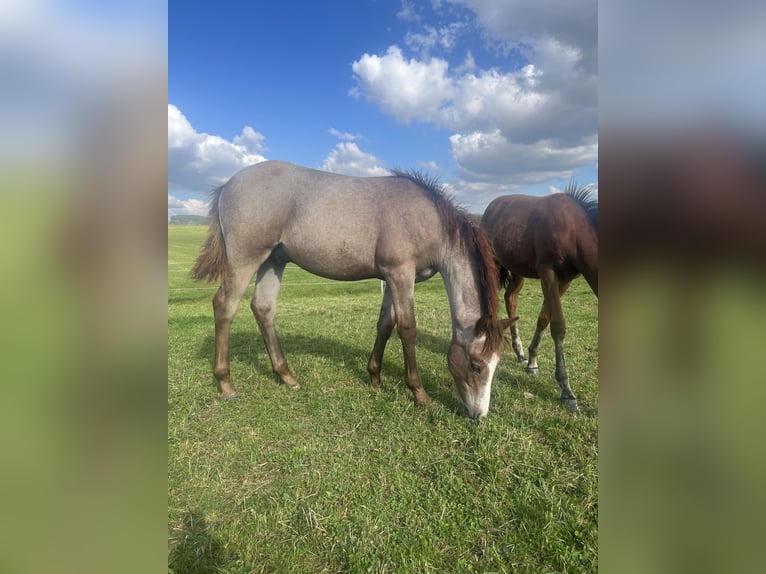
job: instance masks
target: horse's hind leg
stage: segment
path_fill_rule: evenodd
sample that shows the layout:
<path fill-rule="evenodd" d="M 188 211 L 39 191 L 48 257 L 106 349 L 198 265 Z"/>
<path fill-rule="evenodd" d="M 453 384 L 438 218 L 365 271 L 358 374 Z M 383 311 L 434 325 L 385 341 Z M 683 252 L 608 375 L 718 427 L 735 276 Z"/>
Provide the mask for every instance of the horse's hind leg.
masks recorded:
<path fill-rule="evenodd" d="M 543 333 L 551 321 L 551 315 L 544 300 L 539 313 L 536 328 L 528 350 L 529 352 L 528 364 L 526 368 L 527 372 L 531 374 L 538 374 L 539 369 L 536 358 L 540 341 Z M 569 286 L 570 282 L 559 283 L 559 300 Z"/>
<path fill-rule="evenodd" d="M 235 268 L 230 265 L 223 278 L 221 286 L 213 299 L 213 303 L 215 323 L 215 355 L 213 372 L 218 384 L 220 398 L 227 399 L 235 398 L 238 394 L 230 379 L 230 370 L 229 353 L 231 324 L 236 314 L 239 303 L 256 269 L 255 265 Z"/>
<path fill-rule="evenodd" d="M 370 357 L 368 364 L 368 369 L 373 387 L 380 387 L 381 383 L 380 374 L 383 356 L 386 345 L 391 335 L 396 322 L 396 315 L 394 309 L 391 292 L 387 283 L 386 283 L 377 326 L 377 336 Z"/>
<path fill-rule="evenodd" d="M 524 355 L 523 346 L 519 333 L 518 324 L 518 318 L 516 314 L 519 294 L 524 284 L 524 277 L 510 273 L 510 279 L 504 295 L 506 309 L 510 322 L 511 341 L 512 347 L 519 362 L 527 361 Z"/>
<path fill-rule="evenodd" d="M 547 269 L 541 274 L 541 285 L 543 289 L 544 303 L 550 322 L 551 333 L 554 343 L 556 359 L 556 369 L 555 374 L 557 382 L 561 390 L 561 400 L 570 410 L 574 411 L 578 410 L 577 400 L 571 389 L 564 356 L 564 342 L 566 331 L 566 324 L 561 305 L 561 297 L 568 287 L 570 282 L 563 282 L 559 283 L 553 270 Z M 534 333 L 537 337 L 538 332 Z M 530 349 L 530 358 L 532 353 Z"/>
<path fill-rule="evenodd" d="M 286 359 L 280 345 L 275 326 L 275 319 L 277 303 L 277 299 L 281 285 L 282 276 L 286 262 L 276 260 L 273 254 L 258 270 L 255 287 L 251 304 L 251 308 L 258 324 L 272 365 L 272 369 L 286 386 L 299 389 L 299 385 L 291 373 Z"/>

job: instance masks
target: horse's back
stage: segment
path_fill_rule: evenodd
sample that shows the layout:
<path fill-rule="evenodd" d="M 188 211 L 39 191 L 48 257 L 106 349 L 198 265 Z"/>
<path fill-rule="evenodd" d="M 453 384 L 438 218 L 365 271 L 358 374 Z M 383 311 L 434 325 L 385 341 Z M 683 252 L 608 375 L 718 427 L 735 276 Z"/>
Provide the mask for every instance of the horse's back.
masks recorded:
<path fill-rule="evenodd" d="M 278 248 L 285 258 L 316 274 L 337 279 L 355 279 L 378 276 L 380 264 L 398 264 L 397 259 L 416 258 L 429 242 L 433 243 L 440 228 L 437 214 L 432 202 L 410 181 L 394 177 L 353 177 L 316 170 L 278 161 L 270 161 L 254 165 L 239 172 L 227 183 L 221 197 L 220 212 L 227 243 L 239 245 L 241 251 Z M 415 261 L 415 267 L 423 266 L 421 261 Z"/>
<path fill-rule="evenodd" d="M 542 265 L 552 265 L 558 269 L 568 266 L 567 262 L 576 257 L 578 248 L 577 239 L 586 220 L 584 215 L 573 199 L 564 194 L 552 194 L 548 196 L 531 196 L 518 194 L 497 197 L 487 208 L 482 219 L 482 225 L 492 240 L 493 246 L 502 265 L 513 273 L 526 277 L 538 277 L 538 268 Z"/>

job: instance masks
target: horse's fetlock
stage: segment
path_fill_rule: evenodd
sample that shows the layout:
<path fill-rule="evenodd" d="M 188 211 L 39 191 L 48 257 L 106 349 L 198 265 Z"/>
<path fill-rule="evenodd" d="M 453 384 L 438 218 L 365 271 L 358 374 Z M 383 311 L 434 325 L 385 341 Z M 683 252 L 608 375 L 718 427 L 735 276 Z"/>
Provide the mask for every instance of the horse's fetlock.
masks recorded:
<path fill-rule="evenodd" d="M 215 367 L 213 371 L 214 376 L 218 380 L 228 380 L 230 377 L 230 367 Z"/>

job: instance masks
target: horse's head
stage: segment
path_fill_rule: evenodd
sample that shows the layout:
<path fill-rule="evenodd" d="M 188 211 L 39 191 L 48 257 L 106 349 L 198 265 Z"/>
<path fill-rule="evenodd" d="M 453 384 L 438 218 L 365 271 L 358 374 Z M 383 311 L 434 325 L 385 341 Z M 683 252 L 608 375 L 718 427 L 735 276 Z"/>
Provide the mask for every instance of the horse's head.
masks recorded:
<path fill-rule="evenodd" d="M 452 339 L 448 353 L 448 367 L 455 381 L 457 390 L 464 404 L 467 416 L 476 419 L 487 414 L 489 407 L 492 381 L 495 369 L 500 359 L 500 347 L 503 340 L 503 332 L 510 324 L 509 320 L 494 320 L 484 317 L 477 322 L 472 334 L 456 332 Z"/>

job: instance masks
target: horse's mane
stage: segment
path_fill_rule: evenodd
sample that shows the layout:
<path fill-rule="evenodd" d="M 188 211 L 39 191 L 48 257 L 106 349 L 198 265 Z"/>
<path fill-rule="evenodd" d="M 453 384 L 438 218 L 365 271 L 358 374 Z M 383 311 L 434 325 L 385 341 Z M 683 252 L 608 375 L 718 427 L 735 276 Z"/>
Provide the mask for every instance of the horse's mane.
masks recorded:
<path fill-rule="evenodd" d="M 570 181 L 563 193 L 574 199 L 586 213 L 591 224 L 594 230 L 598 231 L 598 201 L 593 192 L 593 185 L 578 186 L 575 181 Z"/>
<path fill-rule="evenodd" d="M 499 348 L 504 339 L 502 329 L 497 326 L 499 304 L 498 299 L 497 268 L 492 246 L 482 229 L 472 221 L 465 208 L 456 204 L 454 198 L 436 176 L 414 170 L 404 171 L 396 169 L 390 171 L 396 177 L 407 179 L 423 190 L 433 202 L 442 221 L 445 231 L 453 243 L 459 243 L 466 252 L 473 254 L 479 271 L 480 293 L 483 317 L 479 328 L 486 329 L 487 338 L 485 344 L 485 352 L 493 352 Z"/>

